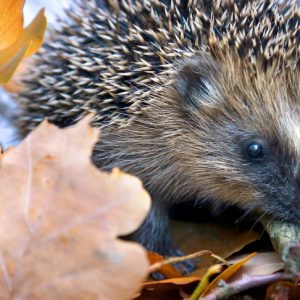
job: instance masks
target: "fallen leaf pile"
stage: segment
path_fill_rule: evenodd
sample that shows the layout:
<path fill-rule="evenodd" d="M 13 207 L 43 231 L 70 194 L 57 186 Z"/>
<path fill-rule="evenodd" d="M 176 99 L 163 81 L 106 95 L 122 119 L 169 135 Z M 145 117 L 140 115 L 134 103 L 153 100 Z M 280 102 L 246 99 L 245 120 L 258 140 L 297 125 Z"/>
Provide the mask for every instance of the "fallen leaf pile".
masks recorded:
<path fill-rule="evenodd" d="M 121 241 L 118 237 L 131 233 L 142 223 L 150 207 L 150 198 L 137 178 L 115 170 L 110 174 L 104 173 L 95 168 L 90 159 L 93 146 L 98 138 L 98 131 L 88 125 L 90 119 L 86 118 L 75 126 L 65 129 L 59 129 L 45 122 L 30 134 L 19 146 L 4 153 L 0 159 L 0 191 L 2 200 L 0 206 L 0 258 L 1 266 L 0 299 L 129 299 L 150 300 L 154 299 L 175 300 L 187 299 L 194 300 L 200 297 L 208 297 L 218 289 L 218 283 L 225 281 L 229 284 L 243 283 L 244 277 L 269 276 L 282 269 L 283 265 L 278 255 L 271 253 L 255 253 L 239 258 L 223 260 L 258 238 L 256 232 L 248 231 L 244 233 L 227 228 L 219 228 L 215 225 L 180 222 L 173 222 L 173 233 L 178 243 L 187 254 L 197 249 L 208 248 L 186 257 L 167 259 L 156 253 L 148 253 L 137 243 Z M 184 276 L 169 263 L 198 258 L 198 269 L 188 276 Z M 276 291 L 299 295 L 296 285 L 288 285 L 286 280 L 279 286 L 270 286 L 267 293 L 273 296 Z M 150 271 L 160 271 L 167 279 L 159 281 L 146 280 Z M 272 277 L 268 283 L 276 282 Z M 226 239 L 224 243 L 220 236 Z"/>
<path fill-rule="evenodd" d="M 90 160 L 92 147 L 98 136 L 97 131 L 89 127 L 87 118 L 75 127 L 61 130 L 45 122 L 16 148 L 3 155 L 0 164 L 0 191 L 1 195 L 0 214 L 0 258 L 1 266 L 0 299 L 130 299 L 140 288 L 143 281 L 148 276 L 148 263 L 145 250 L 136 243 L 121 241 L 116 237 L 128 234 L 137 229 L 146 216 L 150 206 L 150 199 L 139 180 L 116 170 L 109 174 L 103 173 L 94 167 Z"/>
<path fill-rule="evenodd" d="M 0 3 L 0 77 L 0 83 L 5 83 L 10 79 L 23 59 L 31 55 L 37 51 L 42 44 L 46 27 L 46 19 L 44 15 L 44 10 L 40 11 L 32 22 L 25 28 L 23 28 L 23 8 L 26 0 L 1 0 Z"/>

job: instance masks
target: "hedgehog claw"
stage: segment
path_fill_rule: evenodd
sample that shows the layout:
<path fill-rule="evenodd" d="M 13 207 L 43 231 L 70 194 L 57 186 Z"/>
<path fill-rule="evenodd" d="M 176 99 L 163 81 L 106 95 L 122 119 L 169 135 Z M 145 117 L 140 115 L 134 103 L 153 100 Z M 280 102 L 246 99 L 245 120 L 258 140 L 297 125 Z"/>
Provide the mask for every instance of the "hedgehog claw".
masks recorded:
<path fill-rule="evenodd" d="M 153 272 L 152 271 L 151 276 L 154 280 L 160 281 L 166 279 L 166 278 L 162 273 L 158 272 Z"/>
<path fill-rule="evenodd" d="M 196 269 L 196 265 L 194 261 L 191 260 L 187 260 L 185 261 L 172 264 L 174 267 L 184 275 L 187 275 Z M 171 256 L 183 256 L 185 255 L 180 249 L 174 248 L 172 252 L 171 251 Z"/>

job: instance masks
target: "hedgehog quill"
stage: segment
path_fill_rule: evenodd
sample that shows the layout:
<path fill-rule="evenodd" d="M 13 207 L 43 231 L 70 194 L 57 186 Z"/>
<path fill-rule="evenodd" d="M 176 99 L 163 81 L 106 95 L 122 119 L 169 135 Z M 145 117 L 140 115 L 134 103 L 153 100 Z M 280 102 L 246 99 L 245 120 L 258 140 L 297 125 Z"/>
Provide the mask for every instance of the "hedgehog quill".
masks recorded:
<path fill-rule="evenodd" d="M 150 250 L 169 256 L 176 255 L 178 251 L 172 242 L 169 232 L 168 210 L 175 204 L 185 201 L 235 205 L 246 211 L 250 210 L 292 223 L 300 224 L 300 109 L 299 63 L 300 45 L 300 10 L 295 1 L 280 3 L 276 1 L 258 0 L 248 1 L 244 0 L 120 0 L 111 5 L 102 1 L 78 0 L 73 10 L 68 12 L 68 21 L 61 22 L 60 27 L 52 30 L 50 37 L 34 60 L 33 67 L 28 73 L 25 80 L 25 90 L 20 94 L 22 109 L 20 120 L 20 129 L 25 136 L 45 118 L 61 127 L 70 126 L 88 113 L 96 114 L 92 123 L 102 129 L 102 135 L 94 150 L 93 161 L 100 169 L 109 170 L 116 166 L 141 178 L 153 201 L 151 212 L 142 226 L 132 237 Z"/>

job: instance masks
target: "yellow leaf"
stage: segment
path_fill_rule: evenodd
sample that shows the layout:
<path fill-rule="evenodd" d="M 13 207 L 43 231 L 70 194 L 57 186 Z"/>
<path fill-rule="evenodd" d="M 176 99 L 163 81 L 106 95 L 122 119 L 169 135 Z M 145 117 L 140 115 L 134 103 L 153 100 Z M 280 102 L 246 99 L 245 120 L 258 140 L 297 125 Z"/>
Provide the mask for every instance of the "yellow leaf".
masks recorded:
<path fill-rule="evenodd" d="M 47 24 L 45 13 L 44 9 L 41 9 L 35 18 L 31 23 L 31 24 L 24 29 L 21 35 L 19 41 L 20 39 L 19 45 L 23 45 L 31 41 L 31 44 L 25 56 L 29 56 L 35 53 L 41 46 L 43 42 L 43 39 Z"/>
<path fill-rule="evenodd" d="M 215 287 L 216 287 L 220 280 L 226 280 L 228 279 L 234 274 L 249 260 L 256 255 L 256 253 L 252 253 L 240 261 L 234 264 L 229 267 L 212 281 L 209 285 L 205 290 L 202 296 L 206 295 L 210 291 Z"/>
<path fill-rule="evenodd" d="M 210 267 L 209 268 L 202 278 L 200 282 L 189 299 L 190 300 L 194 300 L 198 299 L 201 293 L 208 287 L 209 283 L 209 279 L 214 275 L 221 272 L 222 268 L 222 266 L 220 265 L 214 265 Z"/>
<path fill-rule="evenodd" d="M 41 9 L 35 18 L 28 27 L 27 27 L 19 34 L 17 39 L 8 47 L 4 49 L 0 50 L 0 83 L 4 83 L 8 81 L 11 77 L 23 58 L 31 55 L 35 53 L 43 43 L 43 39 L 47 24 L 45 15 L 44 14 L 44 9 Z M 22 51 L 26 48 L 25 52 Z M 6 74 L 2 74 L 3 71 Z"/>
<path fill-rule="evenodd" d="M 0 51 L 0 63 L 2 64 L 10 60 L 14 57 L 21 47 L 23 47 L 30 42 L 32 43 L 26 53 L 26 56 L 32 55 L 41 45 L 43 41 L 43 38 L 46 27 L 46 19 L 44 15 L 44 9 L 41 9 L 38 14 L 29 26 L 24 29 L 17 40 L 9 47 L 4 50 Z"/>
<path fill-rule="evenodd" d="M 16 41 L 22 31 L 23 27 L 23 17 L 22 13 L 25 2 L 25 0 L 0 0 L 0 37 L 1 35 L 0 44 L 0 50 L 4 49 L 8 47 Z"/>
<path fill-rule="evenodd" d="M 19 50 L 16 54 L 11 60 L 6 63 L 2 65 L 0 63 L 0 83 L 3 82 L 7 82 L 12 76 L 17 68 L 24 57 L 30 46 L 30 43 L 25 46 L 19 49 Z"/>

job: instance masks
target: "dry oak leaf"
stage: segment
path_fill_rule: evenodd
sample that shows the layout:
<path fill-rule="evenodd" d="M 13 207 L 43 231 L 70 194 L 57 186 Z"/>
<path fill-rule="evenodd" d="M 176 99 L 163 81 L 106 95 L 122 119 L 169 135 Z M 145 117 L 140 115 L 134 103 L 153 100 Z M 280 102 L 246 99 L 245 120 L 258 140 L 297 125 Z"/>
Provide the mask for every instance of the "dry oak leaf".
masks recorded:
<path fill-rule="evenodd" d="M 23 29 L 23 16 L 22 11 L 26 0 L 0 0 L 0 34 L 1 38 L 0 45 L 0 83 L 6 83 L 12 76 L 23 59 L 24 58 L 33 54 L 39 49 L 43 42 L 44 35 L 46 28 L 46 18 L 44 15 L 44 11 L 42 8 L 30 25 Z"/>
<path fill-rule="evenodd" d="M 148 273 L 149 265 L 146 252 L 139 244 L 118 240 L 117 236 L 125 235 L 135 230 L 143 221 L 150 207 L 150 197 L 143 188 L 140 180 L 115 170 L 110 174 L 99 171 L 90 161 L 93 146 L 98 137 L 97 131 L 88 125 L 90 120 L 86 118 L 75 126 L 63 130 L 44 122 L 17 147 L 5 154 L 0 163 L 0 267 L 1 271 L 0 290 L 0 299 L 105 299 L 114 300 L 131 299 L 139 290 Z"/>

